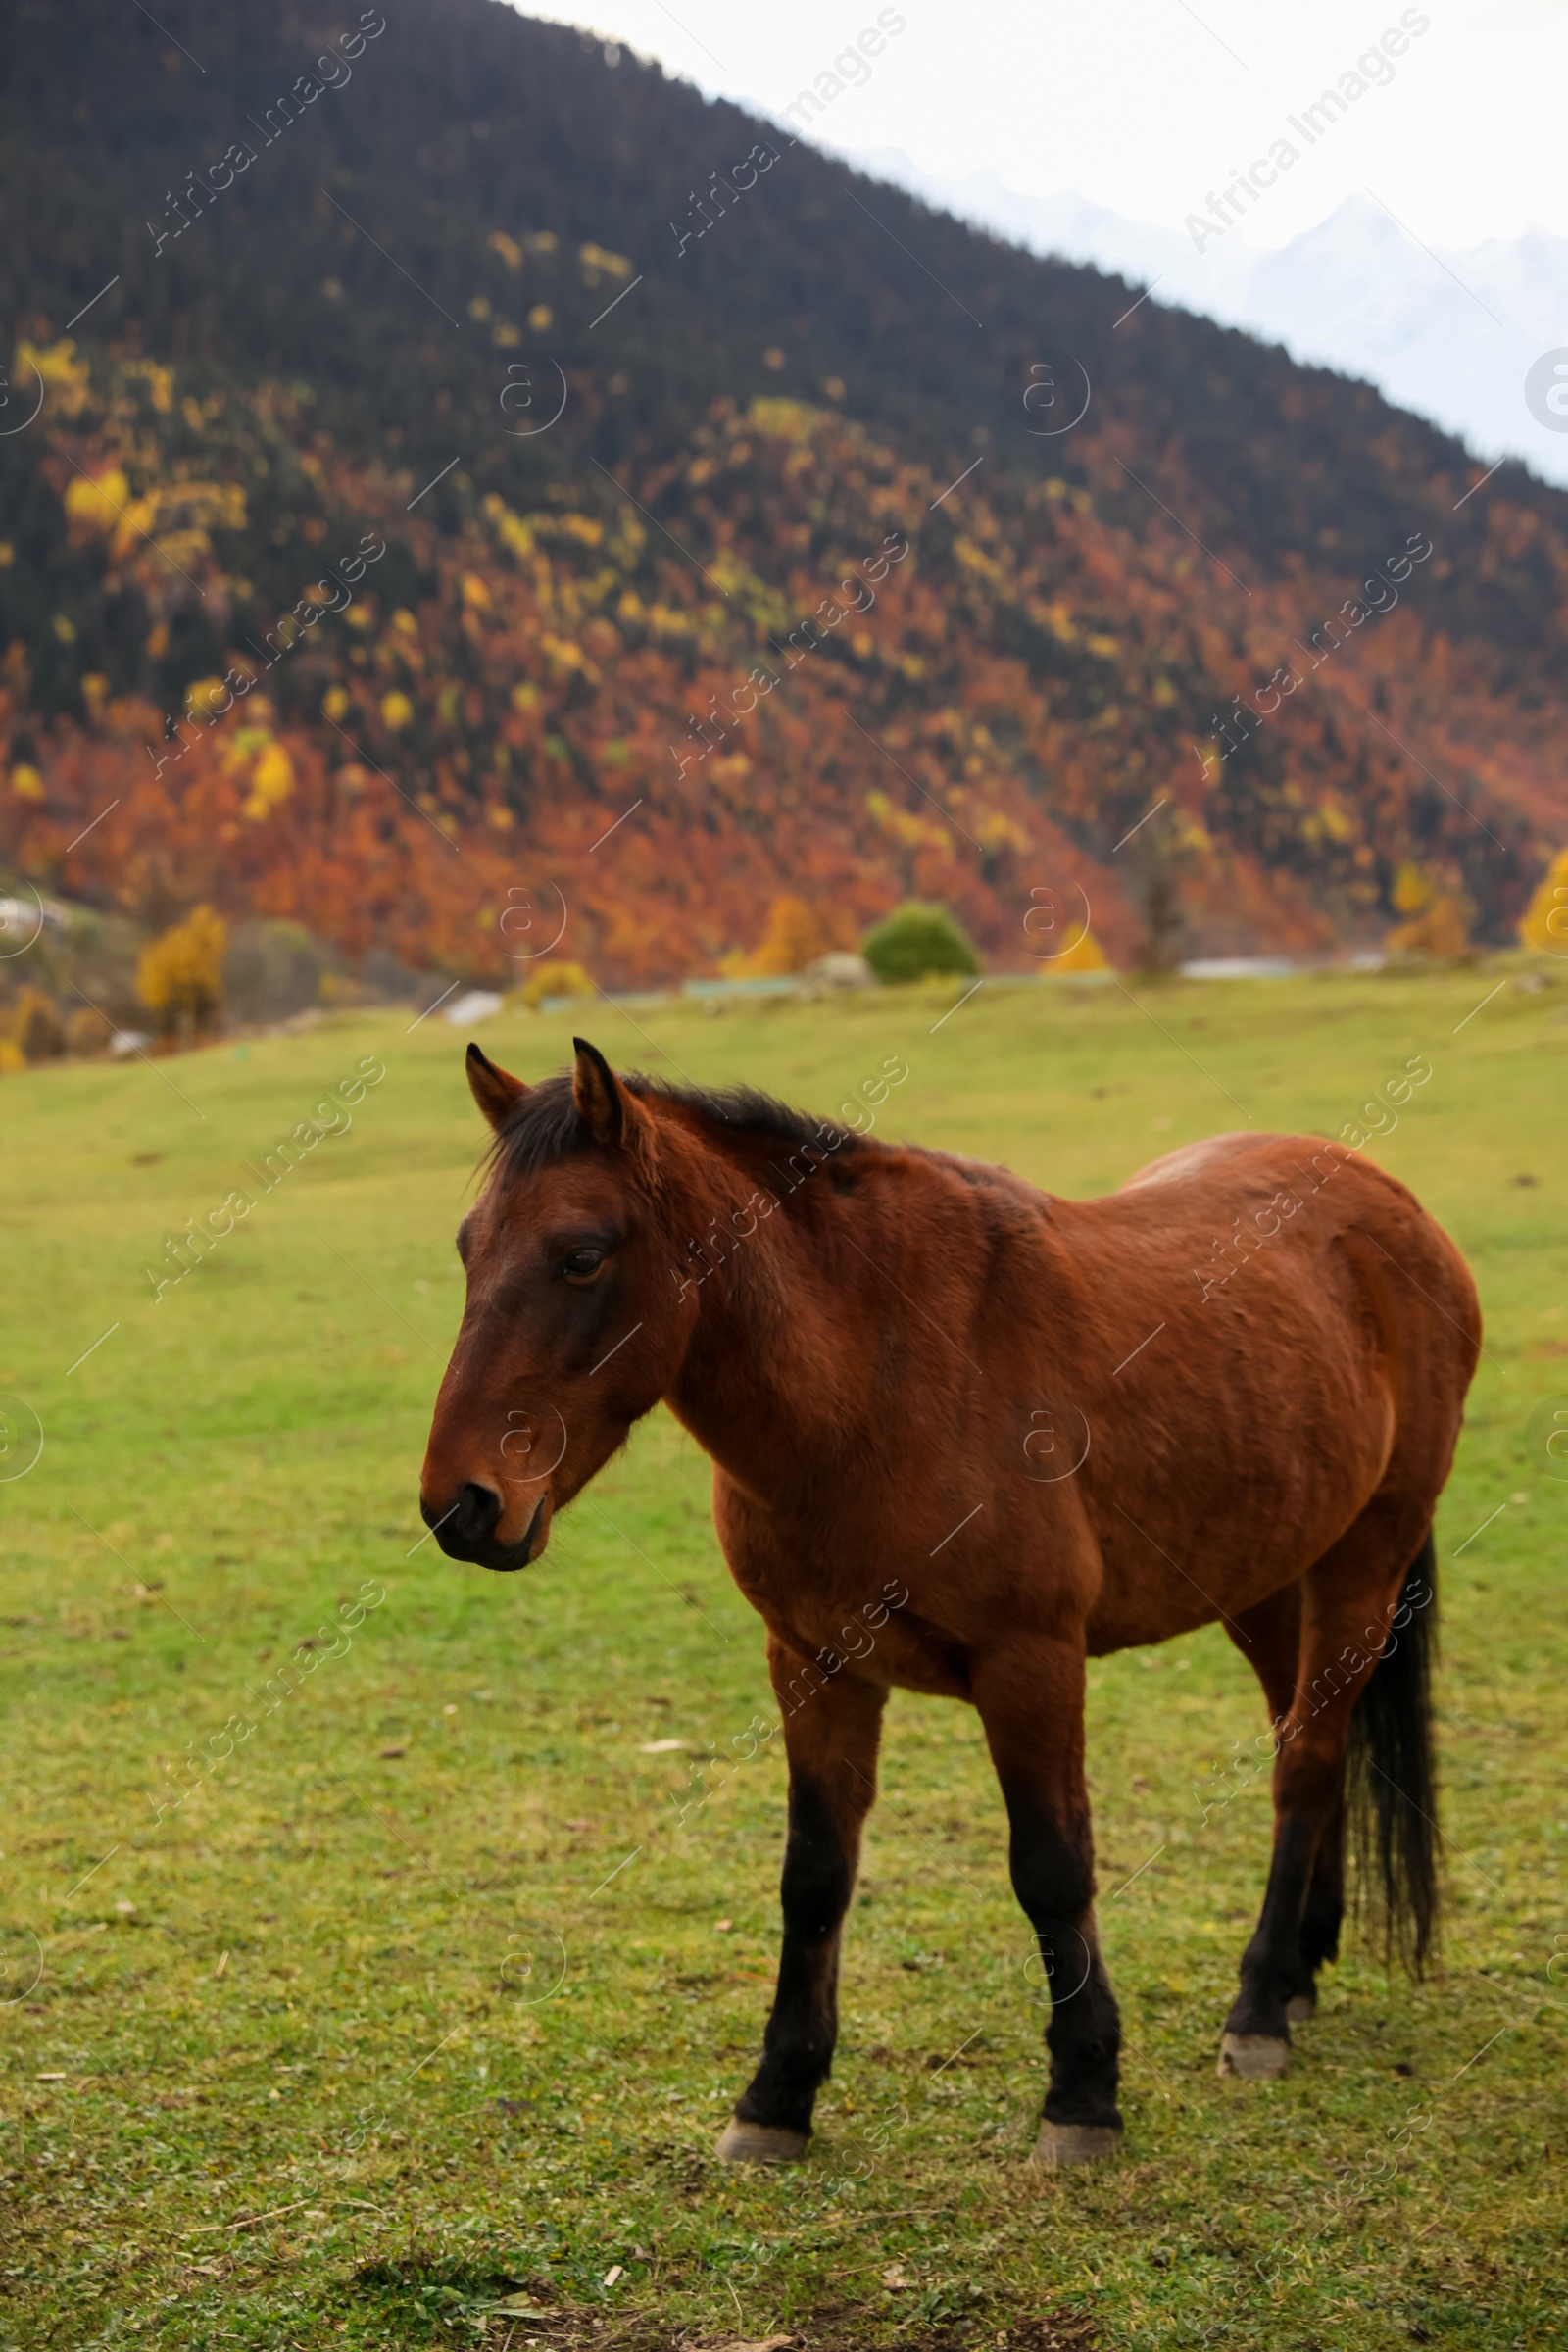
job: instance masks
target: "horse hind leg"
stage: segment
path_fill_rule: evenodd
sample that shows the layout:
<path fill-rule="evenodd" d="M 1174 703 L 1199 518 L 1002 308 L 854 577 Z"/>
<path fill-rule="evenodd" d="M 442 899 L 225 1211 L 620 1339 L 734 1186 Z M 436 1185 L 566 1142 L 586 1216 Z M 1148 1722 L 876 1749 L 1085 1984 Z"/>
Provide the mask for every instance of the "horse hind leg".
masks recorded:
<path fill-rule="evenodd" d="M 1343 1787 L 1346 1726 L 1302 1699 L 1316 1648 L 1307 1596 L 1298 1583 L 1243 1615 L 1237 1629 L 1268 1697 L 1275 1743 L 1273 1783 L 1274 1832 L 1270 1868 L 1258 1924 L 1242 1957 L 1239 1991 L 1225 2022 L 1218 2064 L 1220 2075 L 1270 2081 L 1289 2069 L 1291 2022 L 1309 2015 L 1315 1992 L 1303 1946 L 1305 1916 L 1325 1832 Z"/>
<path fill-rule="evenodd" d="M 1268 1707 L 1276 1753 L 1296 1691 L 1301 1636 L 1301 1587 L 1299 1582 L 1282 1589 L 1225 1623 L 1230 1638 L 1258 1677 Z M 1298 1965 L 1286 2004 L 1287 2024 L 1306 2022 L 1316 2010 L 1316 1969 L 1337 1955 L 1340 1919 L 1343 1908 L 1343 1795 L 1319 1839 L 1300 1923 Z"/>
<path fill-rule="evenodd" d="M 1406 1599 L 1431 1568 L 1430 1539 L 1417 1554 L 1407 1510 L 1389 1503 L 1369 1509 L 1302 1580 L 1297 1683 L 1285 1720 L 1277 1725 L 1278 1748 L 1274 1776 L 1274 1848 L 1259 1924 L 1242 1958 L 1239 1994 L 1227 2019 L 1219 2057 L 1219 2073 L 1267 2080 L 1288 2068 L 1292 2010 L 1299 2016 L 1314 1992 L 1315 1968 L 1336 1949 L 1342 1909 L 1347 1765 L 1351 1744 L 1352 1715 L 1382 1658 L 1403 1587 Z M 1377 1747 L 1388 1745 L 1385 1732 L 1373 1729 L 1368 1760 L 1380 1771 Z M 1406 1843 L 1420 1843 L 1401 1815 L 1394 1831 Z M 1423 1682 L 1413 1736 L 1425 1740 Z"/>
<path fill-rule="evenodd" d="M 1301 1920 L 1299 1941 L 1303 1982 L 1287 2003 L 1287 2018 L 1292 2025 L 1308 2021 L 1316 2012 L 1318 1971 L 1337 1960 L 1345 1905 L 1346 1776 L 1342 1768 L 1338 1796 L 1321 1832 Z"/>

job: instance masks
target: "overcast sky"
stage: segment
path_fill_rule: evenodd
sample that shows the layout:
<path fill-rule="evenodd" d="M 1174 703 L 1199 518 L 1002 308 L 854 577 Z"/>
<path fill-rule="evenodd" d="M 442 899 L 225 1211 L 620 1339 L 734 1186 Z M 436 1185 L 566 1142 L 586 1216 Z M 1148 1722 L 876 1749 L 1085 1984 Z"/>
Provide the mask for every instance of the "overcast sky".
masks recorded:
<path fill-rule="evenodd" d="M 1044 196 L 1071 189 L 1127 217 L 1172 229 L 1282 135 L 1300 153 L 1239 230 L 1255 246 L 1278 246 L 1327 218 L 1347 196 L 1369 188 L 1422 241 L 1455 250 L 1537 227 L 1568 236 L 1568 0 L 1443 0 L 1408 10 L 1390 0 L 1324 0 L 1289 11 L 1249 0 L 1100 0 L 1072 7 L 1000 0 L 916 0 L 888 11 L 875 0 L 791 0 L 787 8 L 712 0 L 588 0 L 583 8 L 528 9 L 620 39 L 705 90 L 778 115 L 867 27 L 906 19 L 858 86 L 845 88 L 810 126 L 816 144 L 854 150 L 900 146 L 923 172 L 957 176 L 992 167 L 1020 193 Z M 1428 21 L 1329 132 L 1307 146 L 1286 126 L 1382 38 Z"/>

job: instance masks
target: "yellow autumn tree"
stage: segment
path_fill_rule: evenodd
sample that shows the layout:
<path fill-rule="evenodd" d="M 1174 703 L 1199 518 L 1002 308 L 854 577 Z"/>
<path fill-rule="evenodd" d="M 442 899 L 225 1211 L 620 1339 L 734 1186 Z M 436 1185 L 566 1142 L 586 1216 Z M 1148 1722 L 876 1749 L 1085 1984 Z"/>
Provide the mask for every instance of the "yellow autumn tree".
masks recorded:
<path fill-rule="evenodd" d="M 1469 928 L 1470 906 L 1463 896 L 1409 862 L 1400 868 L 1392 891 L 1395 907 L 1407 918 L 1389 932 L 1385 945 L 1390 952 L 1448 958 L 1464 956 L 1471 947 Z"/>
<path fill-rule="evenodd" d="M 1086 929 L 1065 951 L 1042 964 L 1042 971 L 1054 974 L 1069 974 L 1107 970 L 1111 967 L 1106 955 L 1090 930 Z"/>
<path fill-rule="evenodd" d="M 35 987 L 25 985 L 19 993 L 13 1006 L 9 1028 L 11 1038 L 28 1064 L 54 1058 L 66 1051 L 66 1032 L 59 1011 L 47 994 Z"/>
<path fill-rule="evenodd" d="M 170 928 L 142 951 L 136 970 L 136 994 L 167 1032 L 187 1024 L 199 1033 L 210 1026 L 221 1002 L 221 964 L 228 941 L 225 923 L 208 905 L 198 906 L 184 921 Z"/>
<path fill-rule="evenodd" d="M 519 993 L 521 1002 L 529 1010 L 537 1010 L 547 999 L 571 997 L 594 997 L 598 992 L 594 981 L 581 963 L 569 960 L 544 964 L 524 982 Z"/>
<path fill-rule="evenodd" d="M 1561 956 L 1568 956 L 1568 849 L 1564 849 L 1554 860 L 1535 892 L 1519 930 L 1520 941 L 1528 948 Z"/>
<path fill-rule="evenodd" d="M 802 971 L 820 955 L 837 945 L 816 909 L 798 897 L 782 896 L 773 901 L 761 944 L 746 961 L 746 973 L 759 977 L 783 977 Z"/>

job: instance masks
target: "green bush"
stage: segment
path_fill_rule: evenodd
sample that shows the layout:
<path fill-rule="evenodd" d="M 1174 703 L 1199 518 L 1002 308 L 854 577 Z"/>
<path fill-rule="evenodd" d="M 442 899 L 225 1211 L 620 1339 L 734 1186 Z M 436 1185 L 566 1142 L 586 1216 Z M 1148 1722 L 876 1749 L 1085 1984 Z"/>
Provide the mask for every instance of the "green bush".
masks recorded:
<path fill-rule="evenodd" d="M 899 907 L 864 939 L 861 950 L 879 980 L 885 984 L 911 982 L 933 975 L 977 975 L 981 968 L 975 949 L 954 916 L 943 906 L 910 902 Z"/>

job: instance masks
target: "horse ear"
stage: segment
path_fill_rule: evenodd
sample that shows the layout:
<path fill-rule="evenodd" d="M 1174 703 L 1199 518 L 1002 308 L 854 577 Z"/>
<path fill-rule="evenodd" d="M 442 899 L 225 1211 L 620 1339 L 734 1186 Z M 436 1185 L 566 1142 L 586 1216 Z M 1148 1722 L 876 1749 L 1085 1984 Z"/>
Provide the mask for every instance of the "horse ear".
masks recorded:
<path fill-rule="evenodd" d="M 631 1103 L 603 1054 L 594 1046 L 578 1037 L 573 1039 L 576 1057 L 573 1079 L 573 1101 L 597 1143 L 612 1148 L 622 1143 L 633 1118 Z"/>
<path fill-rule="evenodd" d="M 468 1082 L 478 1107 L 492 1128 L 499 1131 L 527 1091 L 525 1084 L 489 1061 L 475 1043 L 470 1042 L 467 1048 L 466 1063 Z"/>

